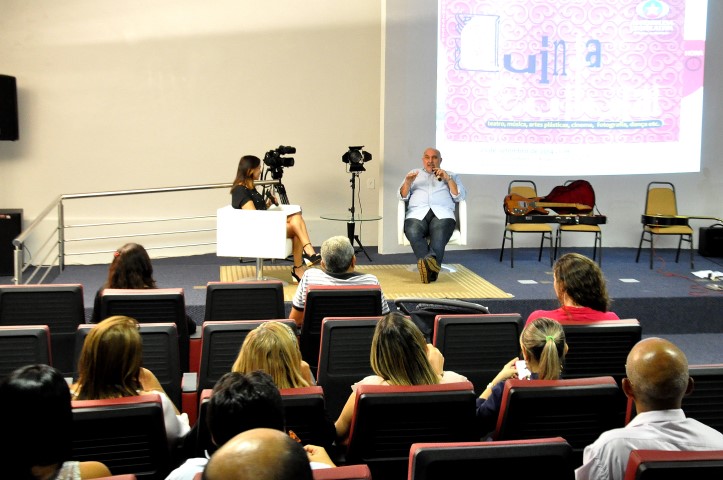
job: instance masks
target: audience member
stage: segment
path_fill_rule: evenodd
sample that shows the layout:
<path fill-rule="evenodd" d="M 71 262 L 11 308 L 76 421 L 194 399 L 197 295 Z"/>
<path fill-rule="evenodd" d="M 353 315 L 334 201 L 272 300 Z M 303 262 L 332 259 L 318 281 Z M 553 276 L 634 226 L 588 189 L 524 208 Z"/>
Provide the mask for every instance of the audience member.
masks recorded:
<path fill-rule="evenodd" d="M 304 274 L 298 286 L 292 301 L 290 316 L 301 329 L 303 322 L 306 294 L 310 285 L 380 285 L 377 277 L 371 274 L 355 272 L 356 258 L 354 250 L 347 236 L 335 236 L 323 241 L 321 248 L 321 268 L 308 269 Z M 382 292 L 381 305 L 382 314 L 387 314 L 390 310 Z"/>
<path fill-rule="evenodd" d="M 352 392 L 335 424 L 336 428 L 338 444 L 347 444 L 354 410 L 356 385 L 426 385 L 467 381 L 466 377 L 451 371 L 443 371 L 444 358 L 437 348 L 427 343 L 423 333 L 409 318 L 398 312 L 393 312 L 386 315 L 379 320 L 373 336 L 370 355 L 370 364 L 375 374 L 367 377 L 352 385 Z"/>
<path fill-rule="evenodd" d="M 568 349 L 563 328 L 556 320 L 545 318 L 537 318 L 526 325 L 520 336 L 520 345 L 526 368 L 530 372 L 529 379 L 556 380 L 561 378 L 562 364 Z M 517 362 L 520 358 L 513 358 L 502 369 L 488 385 L 477 400 L 477 414 L 482 434 L 486 435 L 495 428 L 501 404 L 505 380 L 512 378 L 518 378 Z"/>
<path fill-rule="evenodd" d="M 236 209 L 266 210 L 273 204 L 278 204 L 277 199 L 269 194 L 266 199 L 256 190 L 255 181 L 260 179 L 262 170 L 261 161 L 258 157 L 250 155 L 241 156 L 231 190 L 232 199 L 231 204 Z M 287 216 L 287 222 L 286 237 L 292 239 L 293 265 L 291 272 L 292 277 L 298 282 L 306 269 L 304 259 L 312 265 L 318 263 L 321 259 L 312 246 L 305 221 L 300 212 Z"/>
<path fill-rule="evenodd" d="M 166 480 L 192 480 L 197 473 L 203 471 L 211 454 L 238 434 L 256 428 L 266 428 L 285 432 L 285 410 L 279 390 L 268 373 L 259 370 L 246 373 L 230 372 L 223 375 L 214 386 L 207 408 L 206 425 L 210 434 L 213 448 L 207 450 L 205 457 L 188 459 L 185 463 L 170 473 Z M 334 465 L 322 447 L 308 444 L 309 449 L 315 452 L 314 458 L 308 458 L 307 463 L 312 461 L 312 468 L 326 468 Z"/>
<path fill-rule="evenodd" d="M 231 371 L 246 373 L 261 370 L 269 374 L 279 389 L 307 387 L 315 384 L 309 364 L 302 359 L 296 334 L 286 325 L 280 322 L 268 321 L 258 326 L 247 335 L 243 343 L 238 356 Z M 325 441 L 319 443 L 326 449 L 331 449 L 335 440 L 335 429 L 332 421 L 328 418 L 323 428 Z"/>
<path fill-rule="evenodd" d="M 442 158 L 438 149 L 426 148 L 422 158 L 422 169 L 412 169 L 405 177 L 399 189 L 399 198 L 407 203 L 404 225 L 404 232 L 410 243 L 417 260 L 421 281 L 427 283 L 436 281 L 442 264 L 446 246 L 454 231 L 456 223 L 455 204 L 464 199 L 466 195 L 466 191 L 458 175 L 440 168 Z"/>
<path fill-rule="evenodd" d="M 309 364 L 302 359 L 296 334 L 286 325 L 280 322 L 269 321 L 263 323 L 248 333 L 241 347 L 238 355 L 232 367 L 232 371 L 243 373 L 248 373 L 258 370 L 262 370 L 270 375 L 279 389 L 305 387 L 315 384 Z"/>
<path fill-rule="evenodd" d="M 281 431 L 265 428 L 256 428 L 242 433 L 234 437 L 215 452 L 209 461 L 202 478 L 206 480 L 313 480 L 312 472 L 306 452 L 302 446 Z"/>
<path fill-rule="evenodd" d="M 641 340 L 631 349 L 626 362 L 626 377 L 622 381 L 622 388 L 627 397 L 633 400 L 637 414 L 625 427 L 613 429 L 601 434 L 595 442 L 585 448 L 583 455 L 583 465 L 575 471 L 577 480 L 600 479 L 623 480 L 631 450 L 723 450 L 723 433 L 716 430 L 694 419 L 686 417 L 682 407 L 682 399 L 694 390 L 694 381 L 689 375 L 688 361 L 685 355 L 676 345 L 662 338 L 652 337 Z"/>
<path fill-rule="evenodd" d="M 153 275 L 153 269 L 149 255 L 143 246 L 136 243 L 127 243 L 114 252 L 114 256 L 109 268 L 108 277 L 105 283 L 96 293 L 91 323 L 97 323 L 101 321 L 100 315 L 101 309 L 101 295 L 104 289 L 153 289 L 158 288 Z M 186 315 L 186 321 L 189 335 L 196 331 L 196 323 L 190 316 Z"/>
<path fill-rule="evenodd" d="M 78 381 L 71 386 L 71 393 L 76 400 L 92 400 L 135 396 L 150 393 L 158 393 L 162 401 L 167 436 L 170 445 L 175 446 L 190 430 L 187 413 L 180 414 L 161 386 L 158 380 L 152 372 L 142 367 L 142 340 L 140 335 L 138 322 L 133 318 L 122 316 L 112 316 L 102 321 L 89 331 L 82 348 L 78 362 Z"/>
<path fill-rule="evenodd" d="M 569 320 L 589 322 L 607 320 L 619 320 L 618 316 L 609 310 L 610 302 L 603 273 L 598 264 L 586 256 L 576 253 L 569 253 L 560 257 L 555 263 L 553 270 L 554 289 L 561 307 L 553 311 L 540 310 L 534 311 L 529 315 L 526 324 L 539 317 L 551 318 L 560 321 Z"/>
<path fill-rule="evenodd" d="M 71 399 L 67 384 L 61 373 L 48 365 L 37 364 L 18 368 L 0 381 L 0 449 L 2 477 L 15 480 L 70 480 L 100 478 L 111 475 L 109 470 L 103 463 L 92 461 L 71 461 L 71 448 L 72 418 Z"/>

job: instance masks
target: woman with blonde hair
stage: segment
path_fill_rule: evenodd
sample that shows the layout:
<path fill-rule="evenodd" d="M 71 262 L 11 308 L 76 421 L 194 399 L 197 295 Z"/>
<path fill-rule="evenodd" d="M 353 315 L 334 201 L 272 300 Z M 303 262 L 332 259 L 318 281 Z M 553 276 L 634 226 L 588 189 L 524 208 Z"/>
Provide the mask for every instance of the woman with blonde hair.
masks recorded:
<path fill-rule="evenodd" d="M 356 385 L 427 385 L 467 381 L 467 378 L 454 372 L 443 370 L 444 359 L 440 351 L 432 345 L 427 343 L 422 332 L 410 318 L 398 312 L 391 312 L 380 319 L 375 329 L 370 352 L 370 364 L 375 374 L 364 378 L 352 386 L 352 392 L 335 424 L 338 443 L 345 444 L 348 438 L 355 402 Z"/>
<path fill-rule="evenodd" d="M 512 378 L 527 378 L 533 380 L 556 380 L 561 378 L 564 358 L 568 350 L 562 325 L 557 320 L 546 318 L 536 318 L 526 325 L 520 336 L 520 342 L 521 350 L 529 375 L 522 376 L 517 366 L 518 357 L 514 358 L 508 362 L 488 385 L 477 400 L 477 415 L 483 433 L 488 433 L 495 428 L 503 394 L 505 380 Z"/>
<path fill-rule="evenodd" d="M 162 402 L 167 436 L 170 444 L 175 445 L 177 441 L 186 435 L 190 429 L 187 415 L 179 413 L 153 373 L 142 367 L 142 341 L 139 330 L 139 324 L 135 319 L 124 316 L 112 316 L 102 321 L 90 330 L 83 344 L 78 363 L 78 379 L 70 388 L 74 400 L 92 400 L 127 397 L 156 393 L 160 395 Z"/>
<path fill-rule="evenodd" d="M 305 387 L 315 384 L 311 372 L 309 364 L 302 359 L 296 335 L 291 328 L 283 323 L 274 321 L 267 321 L 252 330 L 245 338 L 238 355 L 232 367 L 232 371 L 242 373 L 249 373 L 260 369 L 270 375 L 279 389 Z"/>

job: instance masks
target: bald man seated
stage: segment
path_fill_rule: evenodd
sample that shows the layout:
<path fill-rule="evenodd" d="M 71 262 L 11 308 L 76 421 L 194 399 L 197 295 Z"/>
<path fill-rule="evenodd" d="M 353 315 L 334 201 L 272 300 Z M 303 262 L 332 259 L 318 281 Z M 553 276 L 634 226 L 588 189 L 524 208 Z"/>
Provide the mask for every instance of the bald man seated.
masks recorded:
<path fill-rule="evenodd" d="M 204 471 L 202 479 L 208 480 L 312 480 L 313 476 L 307 453 L 301 445 L 284 432 L 278 430 L 265 428 L 256 428 L 240 433 L 227 442 L 212 455 Z"/>
<path fill-rule="evenodd" d="M 630 350 L 626 364 L 626 377 L 622 381 L 622 387 L 626 396 L 634 401 L 637 414 L 626 426 L 605 432 L 593 443 L 585 448 L 583 456 L 583 465 L 575 471 L 576 480 L 600 479 L 623 480 L 631 449 L 638 449 L 687 451 L 723 449 L 723 433 L 716 430 L 694 419 L 686 417 L 681 407 L 683 397 L 693 392 L 694 382 L 689 376 L 688 362 L 684 353 L 670 341 L 656 337 L 642 339 Z"/>

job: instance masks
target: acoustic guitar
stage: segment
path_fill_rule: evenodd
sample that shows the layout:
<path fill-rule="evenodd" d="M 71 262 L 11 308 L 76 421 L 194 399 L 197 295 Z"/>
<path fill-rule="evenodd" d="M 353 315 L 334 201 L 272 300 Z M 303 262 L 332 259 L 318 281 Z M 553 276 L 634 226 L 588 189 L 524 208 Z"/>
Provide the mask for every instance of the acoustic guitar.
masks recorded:
<path fill-rule="evenodd" d="M 543 197 L 528 198 L 518 194 L 508 194 L 504 199 L 503 208 L 508 215 L 523 215 L 538 214 L 545 215 L 549 214 L 548 208 L 559 208 L 574 209 L 583 212 L 588 212 L 592 210 L 592 207 L 584 204 L 576 203 L 552 202 L 545 202 Z"/>
<path fill-rule="evenodd" d="M 650 226 L 689 226 L 689 219 L 704 219 L 715 220 L 719 222 L 723 222 L 720 218 L 708 216 L 693 216 L 671 215 L 647 215 L 643 214 L 641 218 L 641 223 Z"/>

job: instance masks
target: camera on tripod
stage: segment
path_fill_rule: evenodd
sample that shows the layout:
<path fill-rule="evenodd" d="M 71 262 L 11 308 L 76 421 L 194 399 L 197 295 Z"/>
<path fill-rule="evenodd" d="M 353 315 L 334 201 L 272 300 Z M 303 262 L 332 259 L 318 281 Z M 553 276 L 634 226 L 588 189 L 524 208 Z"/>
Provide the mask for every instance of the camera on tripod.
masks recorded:
<path fill-rule="evenodd" d="M 293 154 L 296 153 L 296 148 L 289 146 L 279 146 L 278 148 L 266 152 L 263 161 L 271 173 L 273 179 L 279 179 L 283 176 L 283 167 L 290 167 L 294 165 L 294 157 L 284 157 L 283 155 Z"/>

